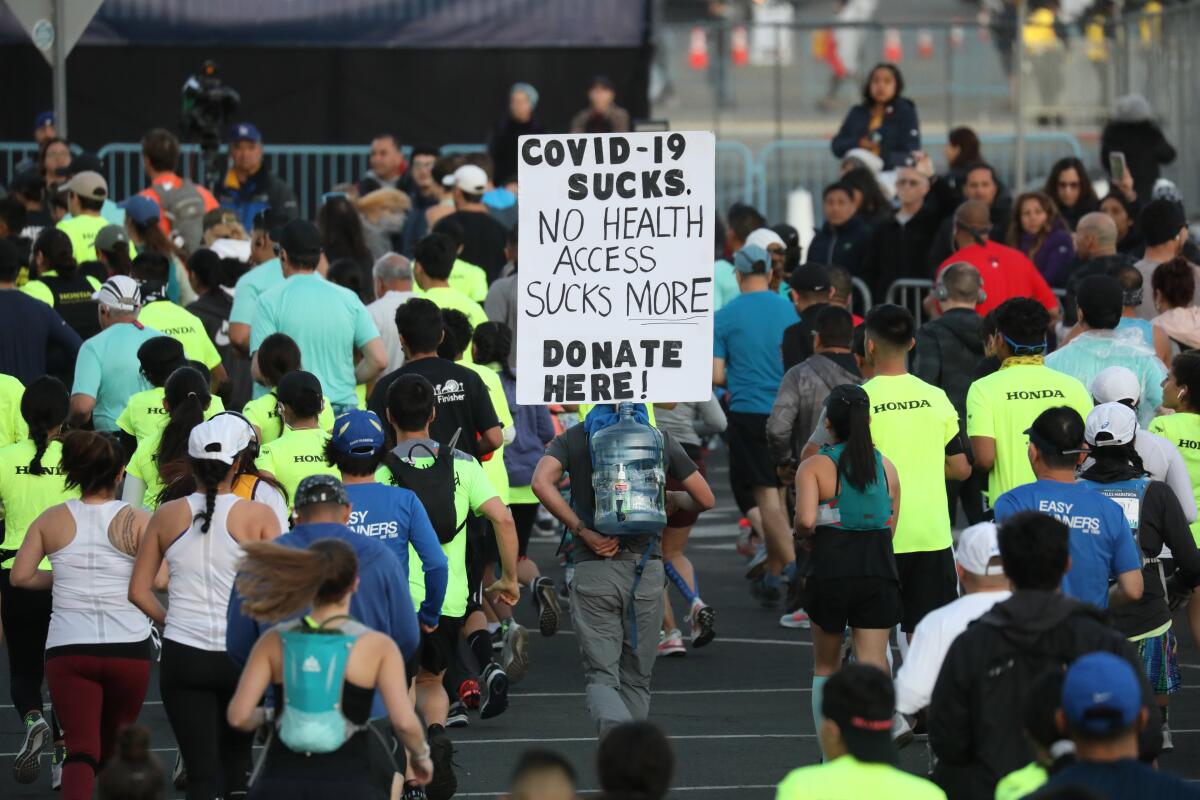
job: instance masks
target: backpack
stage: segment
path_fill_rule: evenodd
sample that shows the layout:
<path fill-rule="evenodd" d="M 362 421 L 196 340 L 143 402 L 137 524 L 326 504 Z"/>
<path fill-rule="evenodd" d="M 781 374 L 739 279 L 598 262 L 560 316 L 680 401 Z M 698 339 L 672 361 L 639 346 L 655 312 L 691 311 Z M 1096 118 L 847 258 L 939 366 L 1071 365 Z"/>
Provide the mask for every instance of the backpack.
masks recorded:
<path fill-rule="evenodd" d="M 458 525 L 455 497 L 454 448 L 462 429 L 459 429 L 446 446 L 439 445 L 437 453 L 430 452 L 434 457 L 433 464 L 423 468 L 415 466 L 398 457 L 393 453 L 389 453 L 385 460 L 396 485 L 413 491 L 424 507 L 441 544 L 446 545 L 466 526 L 467 517 Z"/>
<path fill-rule="evenodd" d="M 205 214 L 205 199 L 195 184 L 185 179 L 181 184 L 173 188 L 168 188 L 163 185 L 152 185 L 151 190 L 155 195 L 159 205 L 171 225 L 172 232 L 183 239 L 183 248 L 189 255 L 203 246 L 203 218 Z"/>
<path fill-rule="evenodd" d="M 341 707 L 344 678 L 349 655 L 358 639 L 371 629 L 348 617 L 332 618 L 346 620 L 339 628 L 326 628 L 332 619 L 318 626 L 308 616 L 276 627 L 282 641 L 284 702 L 283 713 L 277 716 L 276 726 L 280 739 L 291 751 L 299 753 L 328 753 L 336 750 L 355 734 L 367 727 L 354 724 L 345 717 Z"/>

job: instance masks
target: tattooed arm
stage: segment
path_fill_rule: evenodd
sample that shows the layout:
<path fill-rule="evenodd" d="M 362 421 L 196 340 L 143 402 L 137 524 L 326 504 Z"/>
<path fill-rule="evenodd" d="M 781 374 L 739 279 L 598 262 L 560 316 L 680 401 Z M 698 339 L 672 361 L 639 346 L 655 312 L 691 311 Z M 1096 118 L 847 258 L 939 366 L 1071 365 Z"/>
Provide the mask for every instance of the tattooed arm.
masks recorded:
<path fill-rule="evenodd" d="M 141 538 L 145 531 L 150 515 L 142 509 L 129 505 L 117 512 L 109 527 L 108 536 L 110 543 L 119 551 L 132 557 L 136 557 Z"/>

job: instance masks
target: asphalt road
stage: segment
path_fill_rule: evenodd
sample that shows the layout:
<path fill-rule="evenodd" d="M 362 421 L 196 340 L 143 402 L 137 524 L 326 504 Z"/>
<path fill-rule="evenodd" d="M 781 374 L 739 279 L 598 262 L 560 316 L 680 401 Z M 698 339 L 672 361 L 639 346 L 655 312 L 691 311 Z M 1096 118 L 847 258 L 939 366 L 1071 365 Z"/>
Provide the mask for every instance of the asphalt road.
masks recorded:
<path fill-rule="evenodd" d="M 738 514 L 728 491 L 728 473 L 717 453 L 709 476 L 718 494 L 718 507 L 696 528 L 690 548 L 705 599 L 716 609 L 718 638 L 711 646 L 675 659 L 660 659 L 654 673 L 652 718 L 671 735 L 676 758 L 672 797 L 771 798 L 775 784 L 792 768 L 817 762 L 818 752 L 810 711 L 811 646 L 808 632 L 778 628 L 778 613 L 760 610 L 751 602 L 733 544 Z M 525 748 L 546 747 L 561 751 L 578 769 L 582 791 L 598 789 L 594 768 L 595 734 L 586 711 L 576 643 L 568 620 L 556 637 L 544 639 L 533 630 L 531 640 L 532 670 L 513 690 L 509 711 L 486 723 L 473 716 L 469 728 L 450 731 L 455 742 L 461 797 L 492 798 L 504 790 L 515 759 Z M 1176 750 L 1163 758 L 1163 767 L 1200 780 L 1200 658 L 1182 619 L 1178 625 L 1185 686 L 1171 706 Z M 22 737 L 13 707 L 4 704 L 0 718 L 0 798 L 51 798 L 46 765 L 37 784 L 22 786 L 13 783 L 10 766 Z M 175 757 L 174 742 L 161 705 L 155 676 L 140 720 L 153 732 L 153 746 L 168 770 Z M 562 576 L 552 559 L 556 540 L 535 539 L 531 552 L 549 575 Z M 918 742 L 902 752 L 904 767 L 916 773 L 926 769 L 925 747 Z M 523 598 L 517 617 L 534 626 L 533 613 Z M 7 685 L 7 663 L 0 671 L 0 684 Z M 683 610 L 677 594 L 672 597 L 678 612 Z"/>

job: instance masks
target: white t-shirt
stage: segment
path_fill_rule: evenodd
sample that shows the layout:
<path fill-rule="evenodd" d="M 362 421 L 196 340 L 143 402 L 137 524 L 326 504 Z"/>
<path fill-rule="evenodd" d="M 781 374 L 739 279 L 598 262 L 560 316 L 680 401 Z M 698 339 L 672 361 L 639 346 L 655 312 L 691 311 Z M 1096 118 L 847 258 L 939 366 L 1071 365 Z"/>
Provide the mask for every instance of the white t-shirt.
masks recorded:
<path fill-rule="evenodd" d="M 917 626 L 904 661 L 895 678 L 896 704 L 897 710 L 905 714 L 914 714 L 929 705 L 933 689 L 945 657 L 953 641 L 973 621 L 979 618 L 995 605 L 1008 599 L 1012 593 L 1005 590 L 967 594 L 946 605 L 927 614 Z"/>
<path fill-rule="evenodd" d="M 382 374 L 386 374 L 399 368 L 405 361 L 395 320 L 395 313 L 398 307 L 414 296 L 413 292 L 389 290 L 384 295 L 368 305 L 367 309 L 379 330 L 388 358 L 388 364 Z"/>

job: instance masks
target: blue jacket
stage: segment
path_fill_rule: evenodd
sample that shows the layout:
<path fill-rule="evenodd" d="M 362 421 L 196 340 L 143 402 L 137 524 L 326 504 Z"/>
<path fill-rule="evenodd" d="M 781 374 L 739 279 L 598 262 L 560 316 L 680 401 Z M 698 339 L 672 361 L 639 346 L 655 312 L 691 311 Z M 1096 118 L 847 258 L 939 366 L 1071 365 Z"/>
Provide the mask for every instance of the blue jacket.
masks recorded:
<path fill-rule="evenodd" d="M 413 608 L 406 576 L 396 556 L 380 541 L 353 532 L 343 525 L 332 523 L 319 523 L 298 526 L 275 540 L 280 545 L 301 549 L 322 538 L 338 538 L 353 546 L 359 565 L 359 588 L 351 599 L 350 614 L 365 626 L 388 635 L 395 641 L 406 661 L 412 659 L 418 648 L 420 637 L 416 614 Z M 261 624 L 241 612 L 242 599 L 235 586 L 231 593 L 227 614 L 226 649 L 231 659 L 241 666 L 245 664 L 256 641 L 271 625 Z M 372 718 L 386 717 L 386 710 L 377 692 L 373 703 Z"/>
<path fill-rule="evenodd" d="M 881 126 L 878 130 L 880 150 L 879 154 L 883 161 L 885 170 L 895 169 L 908 163 L 912 152 L 921 149 L 919 123 L 915 106 L 910 100 L 900 97 L 893 101 L 885 112 Z M 840 159 L 850 150 L 859 146 L 860 140 L 868 135 L 871 115 L 869 107 L 864 104 L 858 104 L 851 108 L 831 144 L 833 154 Z"/>
<path fill-rule="evenodd" d="M 841 266 L 857 277 L 861 274 L 867 248 L 872 236 L 872 228 L 862 219 L 856 215 L 840 227 L 835 227 L 828 222 L 824 222 L 810 243 L 807 254 L 807 260 L 812 263 Z"/>

